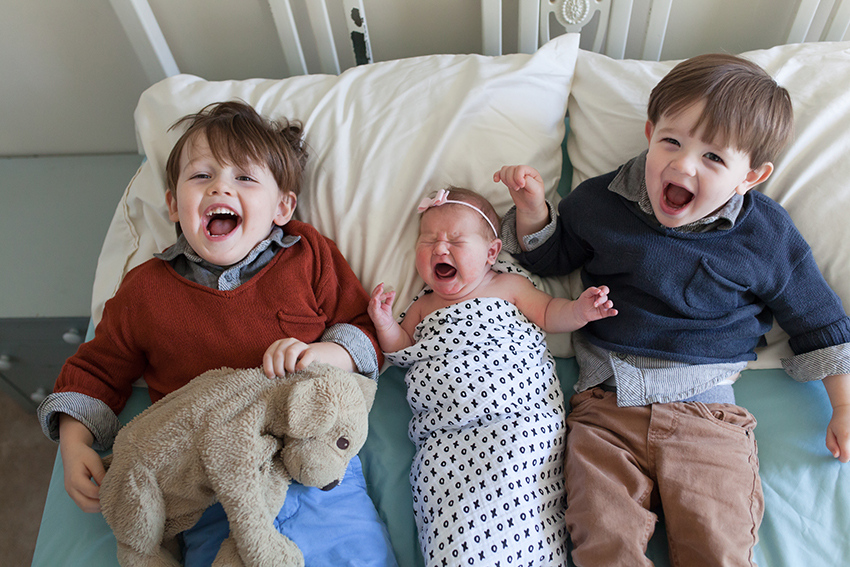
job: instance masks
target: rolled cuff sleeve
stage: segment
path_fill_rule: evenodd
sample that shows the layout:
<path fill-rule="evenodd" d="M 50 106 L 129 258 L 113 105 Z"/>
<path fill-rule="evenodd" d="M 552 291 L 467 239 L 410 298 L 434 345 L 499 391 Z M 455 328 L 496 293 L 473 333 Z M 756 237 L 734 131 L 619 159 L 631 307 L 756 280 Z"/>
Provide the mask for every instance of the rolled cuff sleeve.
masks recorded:
<path fill-rule="evenodd" d="M 522 253 L 523 251 L 519 243 L 516 231 L 516 207 L 512 206 L 508 211 L 503 218 L 500 229 L 501 232 L 500 237 L 502 241 L 504 250 L 513 255 Z M 556 210 L 549 201 L 546 201 L 550 219 L 548 224 L 538 232 L 522 237 L 527 251 L 532 251 L 550 238 L 554 234 L 556 226 Z"/>
<path fill-rule="evenodd" d="M 821 380 L 828 376 L 839 374 L 850 374 L 850 342 L 838 345 L 831 346 L 796 355 L 781 360 L 784 369 L 795 381 L 802 382 Z"/>
<path fill-rule="evenodd" d="M 63 413 L 69 415 L 84 424 L 92 434 L 94 438 L 93 449 L 101 451 L 111 448 L 121 426 L 117 416 L 105 403 L 97 399 L 78 392 L 60 392 L 48 395 L 38 407 L 37 415 L 43 431 L 48 438 L 54 441 L 59 441 L 59 415 Z"/>
<path fill-rule="evenodd" d="M 379 372 L 377 356 L 373 345 L 368 336 L 356 326 L 349 324 L 337 324 L 326 329 L 322 336 L 322 342 L 332 342 L 341 346 L 346 349 L 353 359 L 357 372 L 369 378 L 377 381 Z"/>

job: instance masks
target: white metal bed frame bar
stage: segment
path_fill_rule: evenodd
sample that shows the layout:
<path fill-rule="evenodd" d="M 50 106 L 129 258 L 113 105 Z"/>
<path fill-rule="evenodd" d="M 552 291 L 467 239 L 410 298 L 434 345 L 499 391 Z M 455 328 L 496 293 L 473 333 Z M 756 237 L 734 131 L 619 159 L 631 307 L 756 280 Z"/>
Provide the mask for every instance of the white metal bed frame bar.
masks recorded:
<path fill-rule="evenodd" d="M 179 73 L 179 69 L 157 21 L 147 0 L 109 0 L 141 63 L 149 80 L 153 83 Z"/>
<path fill-rule="evenodd" d="M 845 36 L 850 25 L 850 1 L 835 0 L 827 20 L 816 41 L 841 41 Z M 798 43 L 806 41 L 808 36 L 812 31 L 812 26 L 817 12 L 823 2 L 819 0 L 800 0 L 794 20 L 787 38 L 787 43 Z"/>
<path fill-rule="evenodd" d="M 150 82 L 154 83 L 163 79 L 180 73 L 179 68 L 150 6 L 148 0 L 109 0 L 141 63 Z M 268 0 L 290 75 L 303 75 L 310 73 L 290 0 Z M 340 74 L 341 68 L 326 0 L 306 0 L 307 15 L 319 58 L 319 72 L 329 74 Z M 370 63 L 372 57 L 362 0 L 340 0 L 346 14 L 347 28 L 354 53 L 355 64 Z"/>
<path fill-rule="evenodd" d="M 482 49 L 482 54 L 489 56 L 496 56 L 502 54 L 502 0 L 481 0 Z M 529 2 L 520 0 L 519 14 L 524 13 L 524 5 Z M 534 4 L 538 0 L 532 0 Z"/>
<path fill-rule="evenodd" d="M 354 53 L 355 61 L 356 65 L 371 63 L 373 61 L 369 37 L 362 0 L 343 0 L 344 7 L 349 35 Z"/>
<path fill-rule="evenodd" d="M 270 7 L 289 72 L 293 75 L 307 74 L 307 66 L 302 47 L 299 33 L 297 29 L 289 0 L 269 0 Z"/>
<path fill-rule="evenodd" d="M 549 22 L 551 14 L 566 31 L 579 33 L 598 13 L 599 21 L 592 49 L 618 59 L 624 58 L 633 4 L 633 0 L 519 0 L 518 31 L 518 52 L 531 53 L 551 38 Z M 650 0 L 650 7 L 643 42 L 641 59 L 659 60 L 673 0 Z M 483 53 L 487 55 L 502 55 L 501 23 L 502 0 L 481 0 Z"/>

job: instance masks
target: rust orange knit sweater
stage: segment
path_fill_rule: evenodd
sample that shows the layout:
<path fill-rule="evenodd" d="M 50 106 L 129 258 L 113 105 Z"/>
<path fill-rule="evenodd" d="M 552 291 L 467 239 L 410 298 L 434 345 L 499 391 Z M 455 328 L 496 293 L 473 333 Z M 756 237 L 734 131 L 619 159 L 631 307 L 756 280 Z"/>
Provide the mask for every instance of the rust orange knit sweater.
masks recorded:
<path fill-rule="evenodd" d="M 179 275 L 164 260 L 152 259 L 128 272 L 114 297 L 105 304 L 103 316 L 92 340 L 82 345 L 64 366 L 54 388 L 55 392 L 74 391 L 102 400 L 117 414 L 124 407 L 134 381 L 144 376 L 153 403 L 207 370 L 221 367 L 246 368 L 261 366 L 263 354 L 270 344 L 280 338 L 293 337 L 307 343 L 318 341 L 327 327 L 345 322 L 360 328 L 370 338 L 377 353 L 379 368 L 383 361 L 373 325 L 366 311 L 368 296 L 334 243 L 307 224 L 293 220 L 286 225 L 287 234 L 302 237 L 295 245 L 281 250 L 260 273 L 232 291 L 221 291 L 190 282 Z"/>

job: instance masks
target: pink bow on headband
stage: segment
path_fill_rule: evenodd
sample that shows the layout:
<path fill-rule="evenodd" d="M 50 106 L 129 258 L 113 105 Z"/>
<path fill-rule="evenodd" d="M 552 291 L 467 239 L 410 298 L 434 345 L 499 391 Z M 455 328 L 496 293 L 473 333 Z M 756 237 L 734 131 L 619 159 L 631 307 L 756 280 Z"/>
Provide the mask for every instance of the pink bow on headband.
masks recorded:
<path fill-rule="evenodd" d="M 448 198 L 449 192 L 443 189 L 438 192 L 434 198 L 423 198 L 420 202 L 417 208 L 418 212 L 423 212 L 429 208 L 442 205 L 448 202 Z"/>
<path fill-rule="evenodd" d="M 438 192 L 434 198 L 425 198 L 421 200 L 417 208 L 418 212 L 422 213 L 432 207 L 437 207 L 448 203 L 461 205 L 472 209 L 482 216 L 493 231 L 495 236 L 498 238 L 498 232 L 490 219 L 477 207 L 469 203 L 462 201 L 448 199 L 449 194 L 448 190 L 443 189 Z"/>

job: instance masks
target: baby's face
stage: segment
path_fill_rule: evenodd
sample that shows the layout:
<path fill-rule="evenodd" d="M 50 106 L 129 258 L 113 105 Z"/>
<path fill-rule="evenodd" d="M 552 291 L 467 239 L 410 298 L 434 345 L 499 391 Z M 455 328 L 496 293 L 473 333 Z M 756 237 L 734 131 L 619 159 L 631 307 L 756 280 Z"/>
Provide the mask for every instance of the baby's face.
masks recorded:
<path fill-rule="evenodd" d="M 685 225 L 705 217 L 719 209 L 736 193 L 743 194 L 767 177 L 761 178 L 761 168 L 752 171 L 748 154 L 716 142 L 706 142 L 701 139 L 702 129 L 694 130 L 705 103 L 699 102 L 674 115 L 663 115 L 656 125 L 647 121 L 646 134 L 649 145 L 645 176 L 648 193 L 655 216 L 662 225 L 673 228 Z"/>
<path fill-rule="evenodd" d="M 180 171 L 176 186 L 176 195 L 167 192 L 170 220 L 179 222 L 184 235 L 196 253 L 207 261 L 220 266 L 229 266 L 239 262 L 260 242 L 266 238 L 275 224 L 282 226 L 290 220 L 296 204 L 296 196 L 292 193 L 282 194 L 268 167 L 255 165 L 244 169 L 218 162 L 212 154 L 204 136 L 200 136 L 192 143 L 187 143 L 180 158 Z"/>
<path fill-rule="evenodd" d="M 418 273 L 437 295 L 446 300 L 458 301 L 470 296 L 477 290 L 494 263 L 500 248 L 499 241 L 486 239 L 482 233 L 482 219 L 479 213 L 462 205 L 447 204 L 431 208 L 423 213 L 420 225 L 420 233 L 416 247 L 415 262 Z"/>

